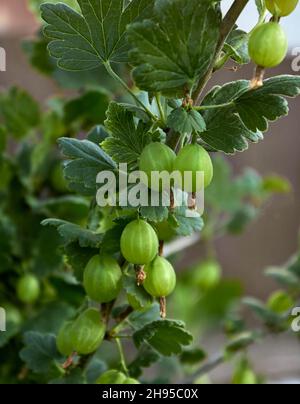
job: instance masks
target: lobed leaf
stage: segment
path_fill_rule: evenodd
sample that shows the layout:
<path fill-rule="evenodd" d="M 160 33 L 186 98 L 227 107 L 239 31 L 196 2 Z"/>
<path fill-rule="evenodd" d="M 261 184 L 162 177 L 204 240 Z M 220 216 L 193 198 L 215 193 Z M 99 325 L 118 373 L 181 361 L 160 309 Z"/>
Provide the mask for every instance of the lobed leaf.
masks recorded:
<path fill-rule="evenodd" d="M 21 350 L 20 355 L 21 358 L 26 364 L 29 369 L 37 373 L 49 373 L 54 366 L 55 366 L 55 362 L 61 360 L 61 357 L 57 350 L 56 345 L 56 339 L 54 335 L 50 334 L 43 334 L 36 332 L 27 332 L 24 337 L 24 341 L 25 347 Z"/>
<path fill-rule="evenodd" d="M 127 25 L 151 13 L 153 0 L 132 0 L 130 3 L 123 0 L 77 0 L 81 10 L 81 14 L 75 11 L 71 8 L 63 3 L 53 4 L 43 4 L 41 7 L 42 17 L 48 24 L 45 29 L 45 35 L 52 40 L 49 45 L 50 54 L 54 57 L 58 59 L 58 65 L 63 69 L 75 71 L 94 69 L 107 62 L 128 62 L 128 46 L 126 30 Z"/>
<path fill-rule="evenodd" d="M 133 77 L 140 89 L 153 93 L 159 92 L 168 97 L 176 97 L 181 98 L 185 96 L 205 73 L 214 55 L 219 36 L 219 31 L 221 19 L 220 13 L 210 0 L 188 0 L 156 0 L 154 8 L 154 18 L 131 24 L 128 30 L 128 37 L 134 49 L 130 52 L 131 62 L 135 67 Z"/>
<path fill-rule="evenodd" d="M 64 244 L 67 245 L 72 243 L 78 241 L 80 247 L 98 247 L 102 239 L 102 235 L 86 229 L 81 228 L 80 226 L 69 222 L 57 219 L 47 219 L 42 222 L 43 227 L 49 225 L 56 227 L 63 240 Z"/>
<path fill-rule="evenodd" d="M 105 139 L 101 144 L 101 146 L 105 152 L 111 156 L 117 163 L 127 163 L 130 165 L 136 163 L 143 149 L 151 140 L 151 135 L 149 132 L 151 124 L 140 121 L 136 126 L 134 119 L 134 114 L 124 105 L 113 102 L 111 102 L 107 113 L 107 119 L 105 122 L 106 129 L 110 132 L 110 136 Z"/>
<path fill-rule="evenodd" d="M 136 332 L 133 336 L 134 341 L 137 347 L 140 347 L 142 343 L 146 342 L 161 354 L 165 356 L 170 356 L 174 354 L 179 354 L 182 352 L 183 346 L 187 346 L 191 343 L 193 338 L 191 334 L 186 330 L 184 324 L 179 321 L 163 320 L 165 321 L 156 321 L 148 324 L 144 327 Z"/>

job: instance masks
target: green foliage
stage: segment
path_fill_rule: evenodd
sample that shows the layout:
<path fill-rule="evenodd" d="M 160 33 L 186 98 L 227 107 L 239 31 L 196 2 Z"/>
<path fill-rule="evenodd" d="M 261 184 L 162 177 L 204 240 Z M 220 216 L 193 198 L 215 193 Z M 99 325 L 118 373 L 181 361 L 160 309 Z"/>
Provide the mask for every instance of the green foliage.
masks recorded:
<path fill-rule="evenodd" d="M 217 45 L 220 21 L 219 13 L 209 0 L 198 1 L 192 0 L 187 3 L 183 0 L 164 1 L 156 1 L 154 9 L 154 18 L 145 20 L 131 25 L 129 31 L 129 40 L 132 44 L 133 48 L 130 54 L 132 63 L 136 67 L 133 71 L 133 76 L 138 86 L 143 90 L 151 92 L 160 92 L 169 97 L 182 97 L 194 88 L 195 84 L 205 73 L 213 56 Z"/>
<path fill-rule="evenodd" d="M 132 270 L 130 271 L 124 276 L 123 281 L 123 285 L 128 297 L 129 303 L 134 303 L 134 308 L 143 309 L 147 308 L 152 302 L 152 297 L 148 295 L 145 291 L 143 287 L 137 285 L 136 281 L 136 277 Z"/>
<path fill-rule="evenodd" d="M 84 229 L 79 226 L 72 223 L 68 223 L 68 222 L 56 219 L 47 219 L 42 222 L 43 225 L 49 225 L 57 227 L 58 231 L 61 236 L 63 240 L 64 244 L 68 244 L 78 242 L 80 247 L 95 247 L 99 246 L 102 236 L 89 230 Z"/>
<path fill-rule="evenodd" d="M 200 113 L 194 110 L 187 111 L 187 110 L 181 107 L 173 110 L 171 114 L 169 115 L 167 124 L 169 128 L 173 130 L 182 134 L 189 133 L 199 133 L 203 132 L 206 128 L 205 122 Z"/>
<path fill-rule="evenodd" d="M 258 130 L 264 132 L 268 129 L 268 121 L 274 121 L 283 116 L 288 115 L 288 104 L 284 96 L 289 97 L 294 97 L 300 94 L 300 78 L 296 76 L 278 76 L 266 80 L 262 88 L 252 91 L 248 91 L 236 100 L 236 104 L 237 110 L 242 120 L 248 129 L 254 131 Z"/>
<path fill-rule="evenodd" d="M 101 146 L 106 153 L 112 157 L 115 162 L 120 163 L 127 163 L 130 165 L 136 163 L 145 146 L 151 141 L 151 135 L 149 132 L 151 125 L 140 120 L 137 126 L 136 126 L 133 113 L 122 105 L 112 102 L 107 112 L 107 119 L 105 122 L 106 129 L 110 132 L 110 136 L 105 139 L 101 144 Z"/>
<path fill-rule="evenodd" d="M 103 122 L 105 118 L 105 113 L 108 106 L 108 101 L 107 96 L 102 93 L 98 91 L 88 91 L 84 95 L 72 100 L 65 104 L 64 109 L 64 116 L 66 124 L 69 125 L 79 120 L 81 124 L 81 127 L 90 127 L 96 125 L 100 122 Z"/>
<path fill-rule="evenodd" d="M 228 37 L 224 46 L 224 50 L 226 57 L 229 57 L 239 64 L 246 64 L 250 62 L 250 58 L 248 52 L 248 34 L 242 30 L 236 29 L 231 32 L 231 33 Z"/>
<path fill-rule="evenodd" d="M 186 346 L 191 344 L 193 338 L 191 334 L 186 330 L 184 325 L 182 322 L 167 320 L 162 321 L 158 321 L 148 324 L 140 330 L 136 331 L 133 337 L 135 343 L 137 347 L 140 347 L 145 341 L 162 355 L 169 356 L 174 354 L 178 354 L 182 352 L 182 347 Z"/>
<path fill-rule="evenodd" d="M 246 150 L 248 141 L 257 142 L 263 138 L 262 132 L 265 132 L 268 128 L 268 121 L 273 121 L 287 114 L 288 112 L 288 104 L 284 97 L 294 97 L 299 95 L 299 76 L 279 76 L 266 80 L 263 87 L 253 90 L 249 89 L 249 81 L 242 80 L 226 84 L 222 87 L 218 86 L 213 89 L 206 97 L 203 102 L 203 106 L 220 105 L 225 103 L 225 107 L 205 111 L 203 115 L 207 125 L 207 131 L 200 135 L 207 144 L 215 149 L 223 151 L 227 153 L 232 153 L 237 150 L 240 151 Z M 218 125 L 222 123 L 222 127 Z"/>
<path fill-rule="evenodd" d="M 25 346 L 20 353 L 21 358 L 26 364 L 28 368 L 38 373 L 49 373 L 54 370 L 59 371 L 57 367 L 55 370 L 56 364 L 61 358 L 60 354 L 57 352 L 56 345 L 55 336 L 48 334 L 41 334 L 37 332 L 27 332 L 24 337 Z"/>
<path fill-rule="evenodd" d="M 116 166 L 113 160 L 98 146 L 94 143 L 88 140 L 81 141 L 76 139 L 60 138 L 59 143 L 60 147 L 65 156 L 71 160 L 66 165 L 64 171 L 65 178 L 68 180 L 70 189 L 76 190 L 77 192 L 81 192 L 85 195 L 94 195 L 96 188 L 96 178 L 99 172 L 103 170 L 113 170 Z"/>
<path fill-rule="evenodd" d="M 6 93 L 0 95 L 0 121 L 2 121 L 7 132 L 17 138 L 25 137 L 30 131 L 38 126 L 40 119 L 40 113 L 38 104 L 28 93 L 20 89 L 14 87 Z"/>
<path fill-rule="evenodd" d="M 91 0 L 87 2 L 83 0 L 78 0 L 82 15 L 76 12 L 64 4 L 45 4 L 41 6 L 42 17 L 48 24 L 45 29 L 45 34 L 50 38 L 56 40 L 50 43 L 49 48 L 52 55 L 59 59 L 59 66 L 69 70 L 77 71 L 96 68 L 103 63 L 112 62 L 124 62 L 128 61 L 128 48 L 126 30 L 128 24 L 148 14 L 152 4 L 149 0 L 134 0 L 124 7 L 124 0 L 103 0 L 100 2 L 96 0 Z"/>
<path fill-rule="evenodd" d="M 209 153 L 219 151 L 227 154 L 247 150 L 249 143 L 261 141 L 270 123 L 288 114 L 287 97 L 296 97 L 300 92 L 299 76 L 284 75 L 265 79 L 262 87 L 253 87 L 253 81 L 237 80 L 204 92 L 208 79 L 230 59 L 239 64 L 249 63 L 248 35 L 222 15 L 220 2 L 209 0 L 71 0 L 62 2 L 38 0 L 29 0 L 36 15 L 41 4 L 44 37 L 40 30 L 34 38 L 24 42 L 23 47 L 33 67 L 57 82 L 61 87 L 76 90 L 68 99 L 63 92 L 41 106 L 24 90 L 14 87 L 0 95 L 0 305 L 7 310 L 7 332 L 0 334 L 0 382 L 37 384 L 138 383 L 137 379 L 149 383 L 148 368 L 161 372 L 154 382 L 197 381 L 197 375 L 211 368 L 210 358 L 199 344 L 203 333 L 225 330 L 228 338 L 215 363 L 229 361 L 243 353 L 234 370 L 233 382 L 237 384 L 260 383 L 246 355 L 247 349 L 267 333 L 280 333 L 290 330 L 290 311 L 300 293 L 300 266 L 299 251 L 285 266 L 267 269 L 265 273 L 278 283 L 280 288 L 264 302 L 252 297 L 244 298 L 242 281 L 221 278 L 221 266 L 214 250 L 214 240 L 226 234 L 238 236 L 257 218 L 273 194 L 290 192 L 291 187 L 288 181 L 274 174 L 263 177 L 250 167 L 235 177 L 228 161 L 218 155 L 213 157 L 214 177 L 205 194 L 205 212 L 202 216 L 192 204 L 194 196 L 177 189 L 158 190 L 159 206 L 96 206 L 97 176 L 103 170 L 118 175 L 118 163 L 127 163 L 129 175 L 138 168 L 146 145 L 152 144 L 170 148 L 167 172 L 173 172 L 175 155 L 186 151 L 180 169 L 190 164 L 209 172 L 209 183 L 212 176 Z M 195 240 L 200 232 L 199 246 L 205 253 L 200 262 L 188 269 L 179 272 L 180 251 L 169 259 L 172 264 L 157 255 L 163 254 L 164 240 L 177 241 L 169 247 L 182 245 L 182 237 L 191 236 Z M 264 332 L 253 330 L 242 317 L 241 307 L 252 311 Z M 92 258 L 109 256 L 103 265 L 96 263 L 88 274 L 83 272 Z M 201 150 L 209 160 L 209 171 L 200 157 L 190 154 L 191 148 Z M 256 1 L 260 22 L 264 21 L 265 1 Z M 174 265 L 178 284 L 166 308 L 165 295 L 175 286 Z M 164 166 L 163 156 L 155 151 L 150 158 Z M 163 262 L 154 277 L 150 272 L 158 262 Z M 170 320 L 170 313 L 187 321 Z M 163 199 L 167 197 L 171 206 L 163 206 Z M 180 205 L 178 201 L 182 193 L 185 201 Z M 169 282 L 167 270 L 172 272 Z M 30 280 L 24 288 L 23 281 Z"/>

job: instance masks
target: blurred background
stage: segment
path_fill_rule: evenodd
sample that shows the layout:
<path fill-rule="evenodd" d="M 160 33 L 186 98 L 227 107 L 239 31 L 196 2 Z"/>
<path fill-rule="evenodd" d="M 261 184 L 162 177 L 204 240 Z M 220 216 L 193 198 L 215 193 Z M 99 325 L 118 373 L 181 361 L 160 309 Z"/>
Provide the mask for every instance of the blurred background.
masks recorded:
<path fill-rule="evenodd" d="M 290 100 L 290 115 L 271 125 L 264 141 L 256 145 L 251 144 L 248 151 L 227 157 L 237 176 L 248 166 L 255 168 L 261 175 L 276 173 L 288 179 L 294 189 L 291 193 L 274 197 L 266 205 L 261 216 L 239 237 L 226 236 L 217 241 L 216 250 L 223 269 L 225 278 L 242 278 L 246 293 L 265 299 L 274 288 L 274 282 L 262 274 L 263 268 L 283 264 L 298 249 L 298 236 L 300 221 L 300 161 L 299 157 L 300 141 L 300 122 L 299 118 L 300 98 Z M 6 50 L 7 60 L 7 72 L 0 72 L 0 90 L 2 91 L 14 85 L 27 89 L 36 99 L 43 103 L 49 95 L 58 94 L 63 91 L 51 80 L 32 69 L 21 47 L 22 40 L 35 34 L 40 24 L 30 11 L 26 0 L 0 0 L 0 46 Z M 299 355 L 300 350 L 295 343 L 284 340 L 266 341 L 262 347 L 256 347 L 253 351 L 259 372 L 267 368 L 273 370 L 275 380 L 281 373 L 284 377 L 300 377 Z M 279 67 L 266 73 L 269 75 L 290 74 L 299 74 L 292 70 L 292 62 L 295 57 L 294 50 L 300 46 L 300 26 L 299 22 L 300 6 L 293 15 L 286 19 L 283 24 L 290 39 L 290 54 Z M 236 72 L 232 71 L 230 62 L 225 69 L 215 75 L 210 86 L 242 78 L 252 78 L 253 66 L 240 67 Z M 247 10 L 240 20 L 241 28 L 248 29 L 252 27 L 257 17 L 254 0 L 251 0 Z M 201 248 L 196 245 L 190 248 L 181 262 L 185 267 L 196 263 L 201 253 Z M 214 351 L 219 342 L 218 336 L 206 342 L 209 349 Z M 226 376 L 226 366 L 212 375 L 218 380 L 223 380 Z M 224 9 L 228 8 L 230 1 L 223 1 Z M 285 375 L 285 368 L 290 369 L 292 374 Z M 264 356 L 260 355 L 264 348 Z"/>

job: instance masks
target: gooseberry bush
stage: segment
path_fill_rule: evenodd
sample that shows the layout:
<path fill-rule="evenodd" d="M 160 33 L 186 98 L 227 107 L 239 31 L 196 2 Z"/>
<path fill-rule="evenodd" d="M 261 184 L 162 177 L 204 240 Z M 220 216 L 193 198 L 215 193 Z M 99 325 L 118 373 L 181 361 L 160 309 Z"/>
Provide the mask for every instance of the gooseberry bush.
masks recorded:
<path fill-rule="evenodd" d="M 43 111 L 26 91 L 14 88 L 0 96 L 2 193 L 0 238 L 1 276 L 3 283 L 0 304 L 7 311 L 8 331 L 0 335 L 0 349 L 4 359 L 0 374 L 3 381 L 20 383 L 115 384 L 197 382 L 216 366 L 226 361 L 234 361 L 235 367 L 232 382 L 236 384 L 256 384 L 264 380 L 254 372 L 247 355 L 247 348 L 265 335 L 265 329 L 272 334 L 290 330 L 290 313 L 300 293 L 300 262 L 298 253 L 283 268 L 272 268 L 267 271 L 281 286 L 265 303 L 249 297 L 236 305 L 242 294 L 238 284 L 222 280 L 221 269 L 214 250 L 214 239 L 225 234 L 240 234 L 256 217 L 272 194 L 289 191 L 289 183 L 277 176 L 261 177 L 251 168 L 235 179 L 222 155 L 245 151 L 251 143 L 262 141 L 270 122 L 288 114 L 287 97 L 296 97 L 300 92 L 300 76 L 284 75 L 266 78 L 267 69 L 282 62 L 288 50 L 287 39 L 279 20 L 294 11 L 297 1 L 257 0 L 258 18 L 249 34 L 240 30 L 235 23 L 249 1 L 235 0 L 227 14 L 222 16 L 220 0 L 78 0 L 64 3 L 30 1 L 36 12 L 40 3 L 43 29 L 35 39 L 24 41 L 24 50 L 35 68 L 56 80 L 61 87 L 78 90 L 79 95 L 72 99 L 53 97 Z M 138 169 L 146 174 L 148 185 L 161 195 L 168 191 L 169 206 L 137 206 L 114 204 L 98 206 L 96 197 L 99 186 L 96 180 L 99 173 L 106 171 L 118 176 L 119 163 L 127 163 L 129 174 Z M 228 341 L 217 359 L 211 360 L 199 345 L 201 309 L 204 317 L 223 325 Z M 204 256 L 197 266 L 178 273 L 174 253 L 170 258 L 166 251 L 174 239 L 183 242 L 185 237 L 204 246 Z M 210 78 L 229 61 L 238 65 L 248 64 L 252 60 L 256 66 L 253 78 L 235 81 L 209 89 Z M 180 186 L 186 202 L 178 205 L 175 186 L 167 190 L 152 183 L 152 172 L 192 172 L 192 183 Z M 174 380 L 168 372 L 154 380 L 147 379 L 144 370 L 156 364 L 166 364 L 170 356 L 176 356 L 181 379 Z M 264 331 L 252 331 L 242 317 L 243 306 L 250 307 L 263 323 Z M 196 172 L 203 172 L 206 205 L 204 215 L 198 213 L 195 195 L 199 190 Z M 169 312 L 180 314 L 180 320 L 170 319 Z"/>

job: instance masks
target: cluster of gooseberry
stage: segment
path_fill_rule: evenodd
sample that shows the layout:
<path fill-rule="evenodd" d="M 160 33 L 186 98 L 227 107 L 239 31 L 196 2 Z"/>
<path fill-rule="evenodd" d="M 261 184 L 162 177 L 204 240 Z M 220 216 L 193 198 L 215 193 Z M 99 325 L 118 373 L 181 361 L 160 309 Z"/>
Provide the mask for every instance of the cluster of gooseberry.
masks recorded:
<path fill-rule="evenodd" d="M 120 247 L 121 253 L 126 263 L 134 265 L 137 273 L 137 284 L 153 297 L 160 299 L 162 317 L 166 317 L 166 297 L 172 293 L 176 284 L 176 275 L 173 267 L 169 261 L 162 257 L 159 250 L 161 238 L 158 230 L 141 218 L 132 221 L 124 228 L 120 241 Z M 192 172 L 194 186 L 197 171 L 204 171 L 205 187 L 211 182 L 213 174 L 213 166 L 209 155 L 204 148 L 196 144 L 187 145 L 179 152 L 178 157 L 166 144 L 154 142 L 146 146 L 140 157 L 140 170 L 146 173 L 151 178 L 152 172 L 157 172 L 177 170 L 181 173 L 188 171 Z M 66 323 L 60 331 L 57 340 L 58 350 L 65 356 L 72 357 L 74 352 L 80 355 L 87 355 L 95 351 L 101 344 L 106 332 L 106 325 L 99 310 L 90 308 L 85 311 L 74 321 Z M 101 253 L 92 257 L 85 268 L 83 276 L 83 284 L 88 297 L 97 304 L 106 304 L 112 302 L 117 298 L 122 288 L 122 270 L 117 260 L 110 256 Z M 97 383 L 105 383 L 112 377 L 116 378 L 116 374 L 107 373 Z M 121 372 L 118 376 L 122 380 L 122 384 L 132 382 L 131 378 L 129 382 Z M 129 304 L 132 304 L 129 295 L 128 297 Z M 196 187 L 191 190 L 196 192 Z"/>

